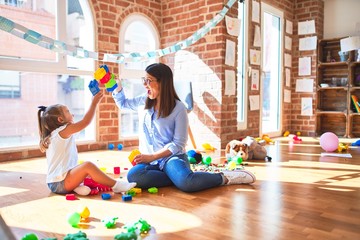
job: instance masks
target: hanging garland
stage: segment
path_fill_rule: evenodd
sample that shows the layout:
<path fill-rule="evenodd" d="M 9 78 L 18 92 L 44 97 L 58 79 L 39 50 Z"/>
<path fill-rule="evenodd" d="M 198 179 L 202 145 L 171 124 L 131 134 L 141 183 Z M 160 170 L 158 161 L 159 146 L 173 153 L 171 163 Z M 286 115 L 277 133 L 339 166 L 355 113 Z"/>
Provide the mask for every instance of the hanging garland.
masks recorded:
<path fill-rule="evenodd" d="M 130 62 L 137 62 L 145 60 L 145 59 L 161 57 L 187 48 L 195 43 L 202 38 L 221 21 L 229 10 L 237 0 L 229 0 L 228 2 L 218 14 L 201 28 L 194 33 L 189 37 L 171 46 L 161 49 L 145 52 L 138 52 L 114 54 L 104 54 L 104 57 L 102 61 L 107 62 L 121 63 Z M 91 58 L 95 60 L 98 60 L 99 53 L 90 51 L 81 48 L 69 45 L 61 41 L 55 40 L 23 26 L 10 20 L 10 19 L 0 16 L 0 29 L 22 39 L 46 49 L 79 58 Z M 245 0 L 238 0 L 239 2 L 243 2 Z"/>

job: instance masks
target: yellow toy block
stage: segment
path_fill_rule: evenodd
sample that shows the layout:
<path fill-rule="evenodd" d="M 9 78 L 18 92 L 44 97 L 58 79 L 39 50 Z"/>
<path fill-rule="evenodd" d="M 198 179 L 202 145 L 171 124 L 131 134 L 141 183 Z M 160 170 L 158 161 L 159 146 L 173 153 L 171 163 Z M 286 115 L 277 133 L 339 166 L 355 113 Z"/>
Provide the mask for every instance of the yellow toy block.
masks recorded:
<path fill-rule="evenodd" d="M 134 158 L 138 155 L 142 153 L 137 149 L 134 149 L 130 154 L 128 157 L 129 160 L 133 166 L 134 166 L 137 164 L 133 162 Z"/>
<path fill-rule="evenodd" d="M 95 71 L 94 76 L 94 78 L 98 81 L 103 78 L 106 74 L 106 70 L 103 68 L 99 68 Z"/>

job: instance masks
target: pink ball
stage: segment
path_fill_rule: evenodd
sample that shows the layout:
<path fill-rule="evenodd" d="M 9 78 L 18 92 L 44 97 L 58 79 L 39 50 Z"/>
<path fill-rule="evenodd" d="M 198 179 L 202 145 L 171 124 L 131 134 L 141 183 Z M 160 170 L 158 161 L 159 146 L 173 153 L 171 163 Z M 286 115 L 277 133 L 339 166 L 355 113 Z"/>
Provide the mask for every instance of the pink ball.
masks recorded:
<path fill-rule="evenodd" d="M 334 133 L 330 132 L 325 132 L 327 133 L 323 133 L 320 138 L 320 145 L 324 151 L 325 150 L 327 152 L 332 152 L 336 150 L 337 150 L 339 144 L 339 140 L 337 136 Z"/>

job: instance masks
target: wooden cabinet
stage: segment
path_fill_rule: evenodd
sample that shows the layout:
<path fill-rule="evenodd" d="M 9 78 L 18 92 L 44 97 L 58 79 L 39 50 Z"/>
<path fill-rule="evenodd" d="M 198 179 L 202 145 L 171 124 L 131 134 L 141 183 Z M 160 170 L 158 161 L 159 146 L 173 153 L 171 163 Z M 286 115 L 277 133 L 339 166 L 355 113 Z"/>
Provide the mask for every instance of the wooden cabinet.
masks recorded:
<path fill-rule="evenodd" d="M 317 67 L 316 90 L 316 132 L 318 136 L 326 132 L 332 132 L 341 137 L 360 137 L 360 113 L 357 113 L 352 104 L 351 95 L 355 95 L 360 100 L 360 62 L 355 62 L 355 51 L 350 51 L 346 57 L 339 57 L 340 47 L 340 40 L 343 38 L 336 38 L 332 39 L 323 39 L 318 41 L 317 56 L 318 56 Z"/>
<path fill-rule="evenodd" d="M 350 100 L 349 115 L 349 129 L 348 136 L 354 138 L 359 138 L 360 136 L 360 113 L 356 112 L 356 110 L 352 102 L 351 101 L 351 95 L 355 95 L 360 101 L 360 62 L 351 62 L 350 65 L 350 74 L 349 95 Z"/>

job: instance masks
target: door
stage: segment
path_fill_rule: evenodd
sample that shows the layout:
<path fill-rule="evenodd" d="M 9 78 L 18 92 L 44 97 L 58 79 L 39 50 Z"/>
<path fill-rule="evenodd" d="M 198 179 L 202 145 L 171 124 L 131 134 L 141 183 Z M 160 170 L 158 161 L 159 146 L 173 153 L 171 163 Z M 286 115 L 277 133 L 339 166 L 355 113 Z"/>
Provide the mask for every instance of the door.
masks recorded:
<path fill-rule="evenodd" d="M 280 11 L 266 4 L 262 3 L 261 8 L 261 14 L 262 44 L 261 48 L 262 52 L 261 71 L 260 111 L 260 136 L 266 134 L 272 137 L 281 136 L 282 102 L 282 80 L 283 48 L 282 38 L 283 36 L 283 12 Z"/>

